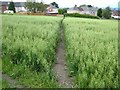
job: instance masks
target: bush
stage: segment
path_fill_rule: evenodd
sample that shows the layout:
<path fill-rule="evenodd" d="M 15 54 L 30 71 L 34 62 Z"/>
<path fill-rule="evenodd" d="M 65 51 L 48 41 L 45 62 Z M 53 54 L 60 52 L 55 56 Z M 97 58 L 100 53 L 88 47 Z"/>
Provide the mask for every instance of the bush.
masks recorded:
<path fill-rule="evenodd" d="M 58 9 L 58 14 L 62 14 L 67 13 L 67 9 L 65 8 L 63 9 Z"/>
<path fill-rule="evenodd" d="M 71 17 L 76 17 L 85 18 L 98 19 L 100 18 L 98 16 L 94 16 L 86 14 L 80 14 L 78 13 L 68 14 L 69 13 L 65 14 L 66 16 Z"/>

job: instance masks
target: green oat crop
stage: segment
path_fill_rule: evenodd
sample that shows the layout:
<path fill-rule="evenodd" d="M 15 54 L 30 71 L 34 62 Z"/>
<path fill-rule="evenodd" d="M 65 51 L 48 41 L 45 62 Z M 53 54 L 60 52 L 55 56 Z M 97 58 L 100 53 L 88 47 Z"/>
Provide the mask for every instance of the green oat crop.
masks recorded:
<path fill-rule="evenodd" d="M 34 83 L 29 86 L 31 84 L 27 84 L 28 86 L 29 87 L 55 87 L 55 83 L 54 85 L 52 82 L 56 83 L 53 80 L 53 76 L 51 72 L 51 68 L 53 63 L 54 63 L 55 57 L 55 51 L 56 47 L 59 37 L 59 25 L 61 18 L 47 17 L 43 16 L 39 17 L 29 16 L 7 16 L 7 15 L 2 17 L 3 19 L 3 41 L 2 45 L 3 53 L 3 71 L 10 74 L 12 76 L 17 78 L 19 77 L 23 77 L 24 73 L 25 74 L 27 75 L 25 69 L 27 70 L 28 68 L 32 71 L 35 71 L 32 73 L 34 74 L 30 76 L 25 78 L 27 80 L 26 78 L 29 78 L 28 81 L 23 81 L 27 83 L 30 83 L 28 82 Z M 40 76 L 41 77 L 36 76 L 35 72 L 36 73 L 41 73 Z M 34 75 L 33 79 L 30 81 L 29 81 L 31 76 L 32 76 Z M 39 81 L 36 80 L 35 77 L 37 77 Z M 9 65 L 8 64 L 8 63 L 12 65 L 11 66 Z M 5 60 L 9 60 L 8 62 Z M 19 70 L 20 68 L 20 72 Z M 40 82 L 41 80 L 41 84 Z"/>
<path fill-rule="evenodd" d="M 65 36 L 66 54 L 66 58 L 71 75 L 74 75 L 75 77 L 75 81 L 76 87 L 85 88 L 118 88 L 118 26 L 118 22 L 113 20 L 99 20 L 83 19 L 71 18 L 67 18 L 64 20 Z"/>

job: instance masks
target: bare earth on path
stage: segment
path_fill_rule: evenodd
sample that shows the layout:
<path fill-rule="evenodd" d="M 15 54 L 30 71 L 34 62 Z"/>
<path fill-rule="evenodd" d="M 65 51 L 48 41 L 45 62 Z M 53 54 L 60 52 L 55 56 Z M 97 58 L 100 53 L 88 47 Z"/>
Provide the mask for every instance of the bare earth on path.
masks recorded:
<path fill-rule="evenodd" d="M 1 72 L 0 71 L 0 76 L 1 76 L 3 80 L 7 81 L 11 89 L 12 88 L 25 88 L 25 86 L 18 84 L 20 83 L 16 80 L 15 80 L 6 74 L 5 74 Z"/>
<path fill-rule="evenodd" d="M 55 73 L 56 79 L 57 77 L 58 82 L 62 88 L 72 88 L 73 86 L 73 81 L 71 77 L 69 77 L 68 70 L 66 70 L 67 68 L 65 60 L 65 52 L 64 39 L 64 35 L 63 24 L 62 26 L 63 19 L 61 22 L 61 30 L 60 31 L 61 39 L 59 43 L 59 45 L 57 49 L 56 59 L 57 59 L 56 63 L 53 69 Z"/>

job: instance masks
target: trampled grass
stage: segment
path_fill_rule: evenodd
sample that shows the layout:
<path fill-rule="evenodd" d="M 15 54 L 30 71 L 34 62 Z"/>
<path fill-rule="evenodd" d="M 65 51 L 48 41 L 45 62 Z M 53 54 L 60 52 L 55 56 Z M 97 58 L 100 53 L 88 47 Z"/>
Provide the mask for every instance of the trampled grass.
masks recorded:
<path fill-rule="evenodd" d="M 71 18 L 67 18 L 64 20 L 65 34 L 66 54 L 66 58 L 71 75 L 73 75 L 77 78 L 75 78 L 76 87 L 83 88 L 118 88 L 118 26 L 118 22 L 113 20 L 99 20 L 83 19 Z"/>

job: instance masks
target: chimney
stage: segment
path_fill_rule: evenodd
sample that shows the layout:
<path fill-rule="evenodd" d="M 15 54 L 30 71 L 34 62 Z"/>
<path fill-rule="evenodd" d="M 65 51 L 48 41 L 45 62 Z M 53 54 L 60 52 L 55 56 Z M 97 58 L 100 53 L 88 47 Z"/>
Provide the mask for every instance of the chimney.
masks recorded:
<path fill-rule="evenodd" d="M 76 7 L 77 7 L 77 5 L 73 6 Z"/>

